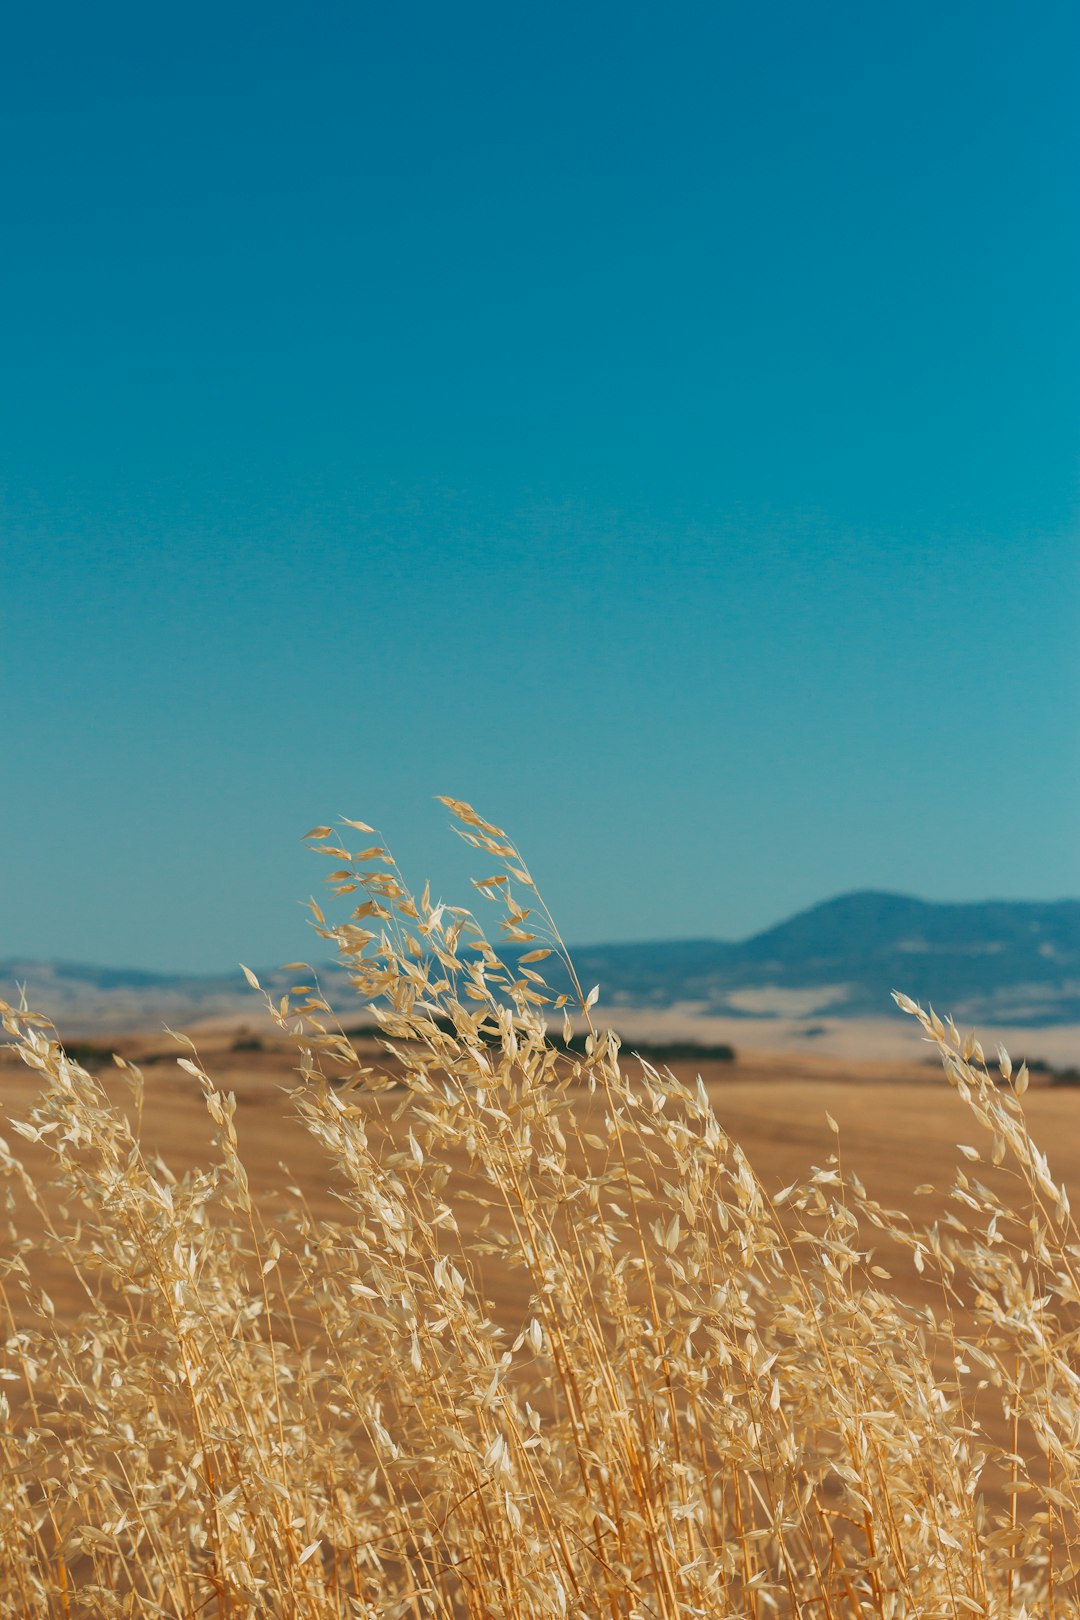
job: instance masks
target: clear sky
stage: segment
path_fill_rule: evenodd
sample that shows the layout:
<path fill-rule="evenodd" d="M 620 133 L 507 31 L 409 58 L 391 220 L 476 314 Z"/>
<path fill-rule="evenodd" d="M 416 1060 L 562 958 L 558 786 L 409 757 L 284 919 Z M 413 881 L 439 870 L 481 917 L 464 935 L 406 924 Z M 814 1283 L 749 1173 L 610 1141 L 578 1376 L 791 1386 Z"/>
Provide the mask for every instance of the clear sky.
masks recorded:
<path fill-rule="evenodd" d="M 8 11 L 0 84 L 4 160 L 0 409 L 2 771 L 0 953 L 206 971 L 290 959 L 313 948 L 299 903 L 321 886 L 322 866 L 297 843 L 310 824 L 348 814 L 380 825 L 409 876 L 459 900 L 465 857 L 433 795 L 465 797 L 514 833 L 571 941 L 744 935 L 842 890 L 878 886 L 943 899 L 1080 895 L 1080 502 L 1080 148 L 1075 107 L 1080 11 L 1071 0 L 929 4 L 511 4 L 41 3 Z"/>

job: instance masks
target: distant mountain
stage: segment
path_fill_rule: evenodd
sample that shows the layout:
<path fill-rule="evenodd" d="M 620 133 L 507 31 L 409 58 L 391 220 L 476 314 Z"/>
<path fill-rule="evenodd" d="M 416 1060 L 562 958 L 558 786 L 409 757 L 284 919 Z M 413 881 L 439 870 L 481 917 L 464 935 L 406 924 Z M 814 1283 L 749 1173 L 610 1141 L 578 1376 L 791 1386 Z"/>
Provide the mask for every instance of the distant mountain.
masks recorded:
<path fill-rule="evenodd" d="M 889 995 L 894 987 L 967 1023 L 1039 1026 L 1080 1022 L 1080 901 L 941 904 L 888 893 L 859 891 L 821 903 L 775 927 L 737 943 L 703 940 L 587 946 L 571 952 L 584 987 L 600 983 L 605 1007 L 670 1008 L 730 1017 L 858 1017 L 887 1015 L 894 1010 Z M 160 974 L 62 963 L 8 960 L 0 963 L 0 994 L 11 1000 L 18 982 L 26 983 L 30 1003 L 67 1031 L 115 1030 L 180 1025 L 218 1016 L 258 1016 L 261 1004 L 239 974 L 203 977 Z M 345 1022 L 352 1016 L 351 993 L 344 971 L 331 965 L 319 968 L 320 983 Z M 273 971 L 259 974 L 266 986 L 281 991 L 296 977 Z"/>
<path fill-rule="evenodd" d="M 968 1022 L 1033 1025 L 1080 1022 L 1080 901 L 947 904 L 865 890 L 828 900 L 742 942 L 682 941 L 587 947 L 573 953 L 582 982 L 601 982 L 609 1004 L 663 1006 L 692 1003 L 702 1012 L 728 1016 L 872 1016 L 891 1011 L 890 991 L 895 988 Z"/>
<path fill-rule="evenodd" d="M 160 1029 L 164 1025 L 176 1028 L 214 1017 L 261 1016 L 260 998 L 246 984 L 239 970 L 234 974 L 207 976 L 174 975 L 65 962 L 14 959 L 0 962 L 0 996 L 13 1003 L 23 985 L 30 1007 L 50 1018 L 64 1033 Z M 281 976 L 269 975 L 268 984 Z"/>

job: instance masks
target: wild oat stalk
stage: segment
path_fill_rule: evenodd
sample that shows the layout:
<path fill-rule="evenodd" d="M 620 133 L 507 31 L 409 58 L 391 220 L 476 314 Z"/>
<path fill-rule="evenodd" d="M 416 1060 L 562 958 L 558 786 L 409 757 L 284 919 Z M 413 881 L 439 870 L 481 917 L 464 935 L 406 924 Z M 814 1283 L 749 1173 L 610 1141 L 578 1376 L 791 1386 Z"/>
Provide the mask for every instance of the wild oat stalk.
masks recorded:
<path fill-rule="evenodd" d="M 907 1001 L 1016 1191 L 1008 1201 L 976 1175 L 968 1147 L 944 1231 L 882 1208 L 836 1158 L 772 1199 L 716 1117 L 705 1088 L 620 1055 L 617 1039 L 588 1023 L 591 1007 L 515 846 L 467 805 L 446 800 L 464 837 L 498 865 L 477 887 L 501 906 L 501 943 L 493 945 L 470 911 L 412 897 L 381 843 L 353 853 L 326 827 L 309 835 L 335 863 L 334 890 L 362 897 L 345 923 L 314 916 L 381 1025 L 395 1071 L 362 1064 L 320 995 L 306 986 L 267 1006 L 298 1044 L 298 1115 L 323 1147 L 344 1214 L 320 1223 L 286 1190 L 283 1213 L 253 1201 L 238 1147 L 234 1109 L 191 1053 L 184 1061 L 217 1127 L 217 1163 L 180 1180 L 144 1153 L 135 1124 L 30 1011 L 3 1006 L 4 1026 L 44 1085 L 32 1115 L 14 1128 L 49 1152 L 52 1176 L 39 1186 L 5 1143 L 0 1150 L 9 1185 L 0 1443 L 0 1577 L 5 1615 L 528 1618 L 1077 1615 L 1080 1247 L 1067 1202 L 1023 1124 L 1024 1071 L 992 1077 L 976 1042 Z M 906 1306 L 870 1253 L 869 1243 L 901 1245 L 939 1286 L 940 1310 Z M 75 1320 L 60 1320 L 34 1278 L 42 1254 L 71 1269 L 84 1301 Z M 547 1030 L 572 1010 L 589 1025 L 585 1056 L 573 1056 Z M 554 955 L 569 983 L 558 995 L 538 966 Z M 515 1323 L 496 1322 L 494 1298 L 519 1302 Z M 137 1105 L 143 1077 L 125 1063 Z"/>

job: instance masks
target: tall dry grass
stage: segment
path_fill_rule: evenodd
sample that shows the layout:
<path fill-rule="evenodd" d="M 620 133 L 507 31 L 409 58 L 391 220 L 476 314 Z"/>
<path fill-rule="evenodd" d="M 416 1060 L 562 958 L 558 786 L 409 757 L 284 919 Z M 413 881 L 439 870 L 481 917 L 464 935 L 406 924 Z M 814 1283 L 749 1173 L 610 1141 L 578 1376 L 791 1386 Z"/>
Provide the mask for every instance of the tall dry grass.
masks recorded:
<path fill-rule="evenodd" d="M 43 1083 L 37 1106 L 14 1129 L 49 1154 L 51 1176 L 32 1178 L 8 1145 L 0 1417 L 0 1613 L 13 1616 L 566 1617 L 1005 1616 L 1077 1614 L 1080 1245 L 1066 1199 L 1024 1126 L 1025 1073 L 992 1075 L 974 1041 L 899 997 L 939 1050 L 949 1082 L 978 1130 L 957 1174 L 948 1224 L 926 1230 L 880 1205 L 838 1156 L 771 1198 L 701 1087 L 621 1056 L 613 1036 L 593 1030 L 584 1058 L 569 1057 L 547 1034 L 570 1011 L 589 1014 L 591 995 L 556 997 L 539 970 L 546 953 L 566 955 L 515 847 L 466 805 L 447 800 L 462 834 L 497 865 L 479 889 L 502 908 L 498 949 L 467 910 L 412 898 L 382 846 L 351 853 L 325 828 L 311 836 L 336 864 L 332 886 L 361 900 L 346 923 L 315 922 L 336 945 L 408 1075 L 403 1089 L 358 1060 L 314 987 L 269 1008 L 298 1044 L 297 1116 L 323 1146 L 341 1218 L 318 1223 L 287 1186 L 272 1206 L 253 1203 L 237 1138 L 234 1100 L 217 1089 L 192 1050 L 184 1062 L 216 1125 L 217 1161 L 178 1180 L 139 1144 L 140 1072 L 121 1064 L 132 1098 L 126 1108 L 65 1054 L 49 1026 L 24 1008 L 4 1007 L 4 1026 Z M 936 1287 L 934 1307 L 906 1305 L 870 1250 L 900 1244 Z M 62 1321 L 38 1283 L 43 1254 L 78 1286 L 82 1308 Z M 521 1306 L 510 1329 L 495 1323 L 494 1292 Z"/>

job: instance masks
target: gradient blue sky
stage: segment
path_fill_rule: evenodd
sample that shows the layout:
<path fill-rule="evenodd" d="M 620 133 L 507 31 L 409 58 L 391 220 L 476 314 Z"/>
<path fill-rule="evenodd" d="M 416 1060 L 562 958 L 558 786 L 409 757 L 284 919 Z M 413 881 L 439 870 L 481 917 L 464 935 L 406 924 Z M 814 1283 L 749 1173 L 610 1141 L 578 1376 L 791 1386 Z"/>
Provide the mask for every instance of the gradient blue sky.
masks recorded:
<path fill-rule="evenodd" d="M 570 940 L 743 935 L 834 892 L 872 885 L 946 899 L 1080 895 L 1079 255 L 1076 90 L 1080 11 L 1070 3 L 569 5 L 41 4 L 9 11 L 0 80 L 5 170 L 0 484 L 4 746 L 0 953 L 205 971 L 291 959 L 313 948 L 298 902 L 320 887 L 321 867 L 297 842 L 311 823 L 351 814 L 381 826 L 410 877 L 458 899 L 466 861 L 432 795 L 464 796 L 515 833 Z"/>

